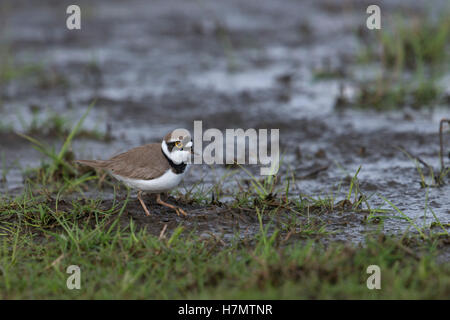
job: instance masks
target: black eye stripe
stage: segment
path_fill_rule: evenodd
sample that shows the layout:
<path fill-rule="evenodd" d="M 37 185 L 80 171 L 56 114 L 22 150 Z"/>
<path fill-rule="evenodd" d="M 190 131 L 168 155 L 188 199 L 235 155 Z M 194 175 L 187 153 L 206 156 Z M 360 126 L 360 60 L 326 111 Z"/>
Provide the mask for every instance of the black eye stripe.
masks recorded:
<path fill-rule="evenodd" d="M 180 141 L 176 141 L 172 142 L 167 142 L 167 145 L 169 152 L 172 152 L 173 148 L 178 144 L 180 144 L 179 148 L 182 149 L 182 142 Z"/>
<path fill-rule="evenodd" d="M 172 151 L 174 147 L 176 142 L 169 142 L 167 143 L 168 151 L 171 152 L 172 152 Z"/>

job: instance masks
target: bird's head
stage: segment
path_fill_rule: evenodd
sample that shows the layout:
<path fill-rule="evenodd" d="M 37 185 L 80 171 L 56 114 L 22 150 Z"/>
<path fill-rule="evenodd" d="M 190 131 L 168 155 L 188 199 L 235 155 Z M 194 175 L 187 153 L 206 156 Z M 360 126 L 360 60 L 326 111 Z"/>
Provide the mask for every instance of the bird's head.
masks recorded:
<path fill-rule="evenodd" d="M 176 164 L 186 163 L 190 160 L 191 154 L 192 143 L 191 136 L 189 131 L 185 129 L 176 129 L 171 132 L 167 134 L 164 138 L 162 142 L 162 149 L 166 156 Z"/>

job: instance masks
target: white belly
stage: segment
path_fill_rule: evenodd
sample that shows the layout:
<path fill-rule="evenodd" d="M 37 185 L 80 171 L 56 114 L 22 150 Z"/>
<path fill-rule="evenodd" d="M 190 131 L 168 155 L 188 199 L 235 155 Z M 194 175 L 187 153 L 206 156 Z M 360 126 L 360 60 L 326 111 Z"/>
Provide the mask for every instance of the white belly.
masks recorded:
<path fill-rule="evenodd" d="M 155 179 L 149 180 L 134 179 L 123 177 L 113 174 L 112 176 L 121 181 L 130 188 L 148 192 L 153 193 L 159 193 L 168 191 L 176 187 L 180 182 L 185 174 L 186 170 L 180 174 L 176 174 L 171 171 L 173 170 L 169 170 L 161 176 Z"/>

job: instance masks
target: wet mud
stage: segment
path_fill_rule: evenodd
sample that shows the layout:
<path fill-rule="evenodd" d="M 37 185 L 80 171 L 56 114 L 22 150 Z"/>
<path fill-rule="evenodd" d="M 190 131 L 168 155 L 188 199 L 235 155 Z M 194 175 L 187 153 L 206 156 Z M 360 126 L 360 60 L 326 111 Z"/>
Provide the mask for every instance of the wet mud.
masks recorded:
<path fill-rule="evenodd" d="M 43 123 L 51 112 L 67 117 L 69 123 L 75 123 L 94 99 L 96 104 L 86 121 L 85 130 L 96 130 L 111 137 L 106 140 L 79 137 L 73 142 L 73 152 L 79 159 L 106 158 L 140 144 L 159 141 L 168 131 L 178 127 L 193 129 L 193 120 L 203 120 L 203 128 L 280 128 L 280 147 L 284 157 L 279 177 L 297 177 L 289 196 L 327 197 L 332 193 L 337 202 L 345 199 L 352 175 L 361 167 L 358 177 L 361 192 L 368 196 L 370 206 L 393 210 L 380 196 L 384 196 L 418 224 L 435 222 L 429 208 L 444 225 L 450 222 L 450 180 L 438 188 L 422 188 L 415 163 L 402 150 L 420 158 L 439 170 L 439 120 L 449 115 L 448 101 L 431 109 L 416 110 L 411 108 L 382 112 L 335 107 L 343 89 L 351 94 L 358 74 L 376 72 L 377 65 L 362 66 L 356 62 L 361 46 L 358 30 L 364 27 L 366 2 L 350 1 L 342 4 L 332 1 L 157 1 L 97 2 L 78 1 L 83 13 L 82 31 L 68 31 L 65 26 L 65 10 L 69 1 L 48 1 L 32 4 L 28 1 L 6 1 L 1 8 L 1 46 L 13 55 L 15 68 L 29 67 L 23 75 L 1 84 L 0 152 L 4 160 L 4 178 L 0 186 L 1 193 L 10 196 L 20 194 L 24 187 L 23 176 L 26 168 L 40 166 L 43 156 L 13 132 L 27 132 L 33 120 Z M 190 214 L 184 218 L 149 201 L 152 215 L 146 218 L 136 198 L 132 198 L 120 220 L 125 224 L 132 220 L 158 236 L 166 224 L 168 232 L 181 225 L 200 234 L 228 237 L 258 233 L 259 223 L 255 212 L 210 205 L 195 205 L 171 198 L 172 202 L 181 206 Z M 361 213 L 337 210 L 316 217 L 338 241 L 362 241 L 367 234 L 379 230 L 400 235 L 411 226 L 401 219 L 386 219 L 383 224 L 366 224 Z M 200 181 L 207 186 L 215 185 L 230 170 L 222 166 L 193 165 L 185 178 L 180 192 Z M 384 2 L 389 14 L 425 11 L 420 3 Z M 249 179 L 241 170 L 222 186 L 225 195 L 235 194 L 239 179 Z M 102 206 L 110 207 L 112 195 L 94 188 L 89 191 L 90 196 L 104 198 Z M 314 74 L 325 68 L 339 71 L 331 79 L 317 79 Z M 41 138 L 59 149 L 62 139 L 51 135 Z M 446 133 L 445 156 L 449 151 L 450 136 Z M 443 94 L 450 94 L 448 80 Z M 436 1 L 436 9 L 446 1 Z"/>

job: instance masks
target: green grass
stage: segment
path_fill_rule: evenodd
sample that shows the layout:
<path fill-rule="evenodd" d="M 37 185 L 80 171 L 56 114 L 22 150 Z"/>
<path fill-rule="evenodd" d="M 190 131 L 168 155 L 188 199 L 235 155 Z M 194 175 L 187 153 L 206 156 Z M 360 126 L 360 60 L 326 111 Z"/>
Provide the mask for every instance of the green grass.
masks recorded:
<path fill-rule="evenodd" d="M 82 129 L 84 121 L 96 102 L 92 102 L 78 122 L 71 128 L 67 125 L 68 121 L 58 116 L 51 118 L 52 128 L 59 128 L 57 137 L 65 137 L 59 152 L 53 146 L 49 145 L 34 135 L 35 129 L 33 123 L 31 128 L 26 134 L 18 133 L 18 135 L 31 142 L 32 146 L 47 158 L 42 163 L 40 167 L 28 169 L 25 173 L 26 179 L 38 184 L 51 187 L 51 190 L 57 190 L 64 186 L 68 186 L 73 187 L 91 179 L 92 170 L 86 170 L 86 168 L 80 168 L 73 163 L 74 155 L 71 149 L 72 140 L 76 137 L 88 137 L 91 139 L 97 137 L 95 134 L 96 131 L 89 131 Z M 103 136 L 105 141 L 109 139 L 107 134 Z"/>
<path fill-rule="evenodd" d="M 63 116 L 53 111 L 43 111 L 40 106 L 32 105 L 30 108 L 31 116 L 32 114 L 31 121 L 27 122 L 20 113 L 17 113 L 17 118 L 21 125 L 21 132 L 27 136 L 39 138 L 53 138 L 64 139 L 70 135 L 72 130 L 72 124 L 73 120 L 69 117 Z M 91 129 L 86 129 L 81 126 L 81 127 L 77 129 L 76 136 L 80 138 L 86 138 L 88 139 L 109 142 L 112 138 L 108 132 L 100 132 L 97 128 Z M 11 127 L 4 126 L 3 132 L 14 131 Z"/>
<path fill-rule="evenodd" d="M 327 235 L 326 224 L 319 219 L 343 211 L 359 213 L 366 212 L 374 220 L 380 212 L 389 213 L 386 209 L 363 209 L 361 205 L 369 199 L 360 192 L 358 179 L 360 167 L 349 180 L 349 187 L 345 197 L 338 202 L 334 194 L 324 198 L 296 197 L 289 193 L 289 183 L 282 185 L 280 177 L 258 181 L 253 175 L 245 190 L 236 190 L 232 203 L 221 205 L 236 210 L 246 210 L 255 217 L 259 232 L 244 237 L 224 240 L 218 235 L 207 238 L 198 236 L 194 228 L 189 230 L 182 221 L 177 228 L 162 229 L 158 236 L 140 227 L 133 218 L 125 218 L 129 202 L 129 193 L 125 200 L 117 200 L 115 192 L 113 201 L 104 203 L 101 199 L 85 199 L 80 188 L 68 188 L 77 184 L 75 179 L 67 181 L 58 193 L 50 193 L 31 184 L 18 198 L 0 198 L 0 299 L 13 299 L 59 298 L 68 299 L 184 299 L 232 298 L 315 299 L 357 298 L 378 299 L 444 299 L 450 296 L 450 271 L 446 263 L 438 263 L 436 258 L 448 244 L 448 234 L 439 220 L 427 229 L 418 226 L 416 221 L 405 218 L 418 233 L 405 233 L 396 238 L 379 234 L 369 237 L 363 245 L 324 241 Z M 381 290 L 370 290 L 366 288 L 367 267 L 374 264 L 381 267 Z M 67 268 L 70 264 L 81 267 L 81 290 L 70 290 L 66 288 Z M 190 195 L 204 204 L 212 188 Z M 405 215 L 391 202 L 383 197 L 400 215 Z M 64 200 L 67 194 L 76 195 L 72 200 Z M 182 201 L 193 200 L 188 194 Z M 250 199 L 243 201 L 243 193 Z"/>
<path fill-rule="evenodd" d="M 433 107 L 439 104 L 445 104 L 443 89 L 439 84 L 439 80 L 449 67 L 450 20 L 448 14 L 444 14 L 435 22 L 430 17 L 416 19 L 410 17 L 406 23 L 404 17 L 385 27 L 363 47 L 359 62 L 366 63 L 376 62 L 379 72 L 376 78 L 359 84 L 356 96 L 353 101 L 339 100 L 341 105 L 365 109 L 388 110 L 410 107 L 416 109 Z"/>
<path fill-rule="evenodd" d="M 442 187 L 445 183 L 446 179 L 449 175 L 450 171 L 450 168 L 445 167 L 443 159 L 439 154 L 441 165 L 440 171 L 439 169 L 435 169 L 430 165 L 420 158 L 416 156 L 413 156 L 406 151 L 402 148 L 397 148 L 407 156 L 415 165 L 417 171 L 420 178 L 420 184 L 422 188 L 436 187 L 437 188 Z M 424 173 L 424 169 L 428 170 L 428 176 Z M 443 148 L 442 143 L 440 148 Z M 440 132 L 442 129 L 440 126 Z M 444 134 L 441 131 L 440 134 Z"/>
<path fill-rule="evenodd" d="M 19 200 L 2 209 L 0 237 L 0 299 L 26 298 L 103 299 L 234 298 L 272 298 L 276 299 L 347 298 L 389 299 L 394 298 L 449 298 L 450 271 L 445 264 L 437 264 L 435 257 L 444 239 L 435 238 L 423 241 L 413 237 L 398 239 L 381 236 L 367 239 L 365 246 L 348 245 L 335 243 L 325 246 L 312 240 L 284 242 L 280 232 L 269 233 L 260 219 L 260 233 L 255 235 L 253 244 L 235 239 L 228 245 L 213 237 L 206 239 L 184 232 L 182 226 L 159 237 L 150 234 L 143 230 L 138 230 L 131 218 L 127 226 L 121 226 L 118 219 L 125 209 L 126 203 L 118 204 L 107 210 L 100 210 L 95 201 L 81 205 L 74 203 L 73 210 L 46 210 L 41 206 L 34 207 L 25 201 L 21 204 Z M 382 290 L 368 290 L 366 286 L 366 268 L 373 264 L 380 266 L 382 275 Z M 66 268 L 70 265 L 78 265 L 81 269 L 81 290 L 68 290 L 66 286 Z M 13 212 L 23 213 L 22 219 L 9 224 L 5 218 Z M 24 216 L 33 216 L 35 220 L 30 220 Z M 90 221 L 86 219 L 87 214 L 91 216 Z"/>
<path fill-rule="evenodd" d="M 426 67 L 436 68 L 449 61 L 448 48 L 450 37 L 450 21 L 448 11 L 441 14 L 440 18 L 432 20 L 430 16 L 416 17 L 404 17 L 398 16 L 394 21 L 390 21 L 376 34 L 377 38 L 373 39 L 361 48 L 361 52 L 359 55 L 359 62 L 366 63 L 373 61 L 381 62 L 382 66 L 387 69 L 395 70 L 397 72 L 404 70 L 412 71 Z"/>
<path fill-rule="evenodd" d="M 386 67 L 394 67 L 412 69 L 418 69 L 423 67 L 423 65 L 433 66 L 437 66 L 445 61 L 448 57 L 448 46 L 450 39 L 450 20 L 447 14 L 443 14 L 437 22 L 433 22 L 429 19 L 419 19 L 410 21 L 408 24 L 401 20 L 397 21 L 395 27 L 388 31 L 381 34 L 382 55 L 381 60 Z"/>
<path fill-rule="evenodd" d="M 32 63 L 28 64 L 17 64 L 12 53 L 10 52 L 9 48 L 4 47 L 0 47 L 0 85 L 6 84 L 14 80 L 42 74 L 43 70 L 41 65 Z"/>
<path fill-rule="evenodd" d="M 13 197 L 0 197 L 0 299 L 62 298 L 67 299 L 172 299 L 243 298 L 326 299 L 347 298 L 388 299 L 401 298 L 422 299 L 449 298 L 450 272 L 446 263 L 439 263 L 437 258 L 448 245 L 447 225 L 441 222 L 427 204 L 424 214 L 431 213 L 436 220 L 430 225 L 421 225 L 404 214 L 392 201 L 380 196 L 390 208 L 371 208 L 368 201 L 373 195 L 362 194 L 358 177 L 361 167 L 352 175 L 347 172 L 348 190 L 344 191 L 340 182 L 337 190 L 324 196 L 308 196 L 295 189 L 295 175 L 288 171 L 282 176 L 259 178 L 246 168 L 231 170 L 214 184 L 208 187 L 201 181 L 178 194 L 178 201 L 209 210 L 228 210 L 238 217 L 250 219 L 249 226 L 259 231 L 224 239 L 217 233 L 208 237 L 187 221 L 181 220 L 178 226 L 162 227 L 156 233 L 129 216 L 131 202 L 129 191 L 125 200 L 119 200 L 115 188 L 113 201 L 85 197 L 84 190 L 102 183 L 100 176 L 91 171 L 86 173 L 80 172 L 67 157 L 72 142 L 87 115 L 88 111 L 70 132 L 59 151 L 50 149 L 37 140 L 28 138 L 36 148 L 48 156 L 50 161 L 36 171 L 43 175 L 38 179 L 28 179 L 23 194 Z M 372 232 L 362 245 L 334 241 L 333 232 L 328 230 L 329 221 L 344 213 L 361 217 L 361 223 L 382 223 L 387 219 L 402 219 L 412 229 L 394 237 Z M 366 288 L 367 266 L 376 264 L 381 268 L 381 290 L 370 290 Z M 71 264 L 81 267 L 81 290 L 70 290 L 66 287 L 67 269 Z M 234 178 L 238 186 L 229 191 L 223 185 Z M 244 174 L 249 178 L 236 180 L 236 173 Z"/>
<path fill-rule="evenodd" d="M 67 89 L 70 84 L 67 78 L 59 71 L 45 67 L 43 63 L 29 62 L 18 62 L 14 56 L 12 50 L 8 44 L 4 44 L 0 46 L 0 85 L 5 85 L 11 82 L 20 80 L 22 86 L 27 83 L 28 83 L 37 88 L 42 90 L 46 90 L 56 88 L 62 88 Z"/>
<path fill-rule="evenodd" d="M 313 72 L 313 79 L 318 81 L 321 80 L 342 79 L 346 77 L 347 75 L 346 71 L 344 68 L 340 68 L 332 67 L 328 61 L 325 61 L 324 65 L 322 67 L 314 69 Z"/>
<path fill-rule="evenodd" d="M 416 109 L 427 107 L 433 107 L 441 101 L 442 88 L 438 86 L 433 79 L 422 80 L 418 82 L 398 81 L 393 81 L 386 78 L 382 78 L 377 81 L 366 83 L 360 85 L 355 101 L 349 104 L 361 109 L 390 110 L 409 107 Z"/>

